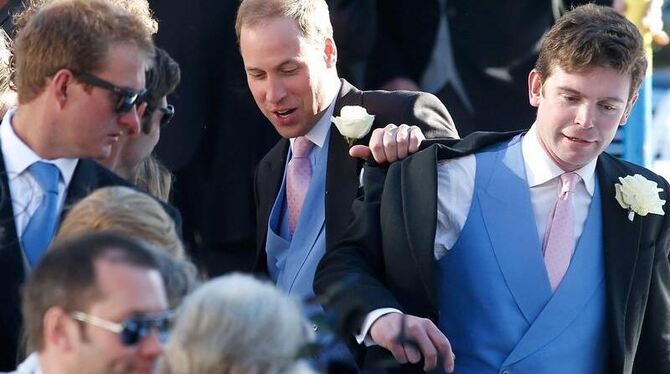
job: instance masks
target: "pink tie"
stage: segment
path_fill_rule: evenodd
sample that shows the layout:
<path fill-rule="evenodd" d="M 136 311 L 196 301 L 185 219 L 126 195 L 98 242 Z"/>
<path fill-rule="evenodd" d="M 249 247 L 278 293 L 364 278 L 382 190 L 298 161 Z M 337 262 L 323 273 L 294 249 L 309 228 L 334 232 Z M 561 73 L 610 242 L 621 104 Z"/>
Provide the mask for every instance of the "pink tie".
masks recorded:
<path fill-rule="evenodd" d="M 543 244 L 545 264 L 550 282 L 552 291 L 555 291 L 567 271 L 574 248 L 575 244 L 574 231 L 574 214 L 573 201 L 574 189 L 580 178 L 578 174 L 574 173 L 566 173 L 561 175 L 562 188 L 552 213 L 549 218 Z"/>
<path fill-rule="evenodd" d="M 314 145 L 309 139 L 301 136 L 296 138 L 293 144 L 292 153 L 292 157 L 288 164 L 287 175 L 287 202 L 289 218 L 289 233 L 293 236 L 303 204 L 312 176 L 311 164 L 308 158 L 310 152 Z"/>

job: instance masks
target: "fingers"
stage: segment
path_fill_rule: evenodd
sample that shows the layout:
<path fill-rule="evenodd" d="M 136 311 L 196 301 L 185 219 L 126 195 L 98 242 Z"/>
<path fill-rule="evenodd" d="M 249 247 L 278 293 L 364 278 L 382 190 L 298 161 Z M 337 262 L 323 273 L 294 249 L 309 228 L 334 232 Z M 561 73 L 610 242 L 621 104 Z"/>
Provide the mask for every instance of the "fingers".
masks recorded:
<path fill-rule="evenodd" d="M 349 153 L 351 157 L 360 158 L 365 160 L 370 156 L 371 152 L 370 148 L 368 146 L 362 145 L 354 145 L 354 146 L 350 148 Z"/>
<path fill-rule="evenodd" d="M 450 343 L 447 338 L 447 337 L 437 328 L 427 330 L 427 334 L 432 344 L 435 348 L 437 352 L 437 356 L 442 359 L 443 363 L 443 367 L 445 371 L 449 373 L 453 372 L 455 363 L 455 356 L 453 353 Z"/>
<path fill-rule="evenodd" d="M 397 144 L 397 137 L 398 127 L 392 124 L 386 126 L 383 137 L 383 147 L 386 157 L 386 161 L 390 163 L 395 161 L 398 159 Z"/>
<path fill-rule="evenodd" d="M 382 129 L 375 129 L 372 134 L 369 145 L 372 154 L 376 162 L 380 164 L 391 163 L 403 159 L 412 154 L 418 151 L 420 144 L 425 138 L 420 128 L 416 126 L 409 126 L 405 124 L 398 126 L 390 124 Z"/>
<path fill-rule="evenodd" d="M 406 158 L 409 154 L 408 150 L 410 133 L 410 127 L 402 123 L 397 129 L 395 142 L 397 159 L 398 160 Z"/>
<path fill-rule="evenodd" d="M 408 154 L 412 154 L 418 151 L 421 144 L 425 137 L 421 130 L 418 126 L 412 126 L 409 128 L 410 136 L 409 134 L 408 150 Z"/>
<path fill-rule="evenodd" d="M 375 160 L 378 164 L 383 164 L 387 162 L 386 154 L 384 148 L 383 139 L 385 131 L 385 127 L 384 129 L 375 129 L 372 134 L 369 143 L 369 147 L 373 156 Z"/>
<path fill-rule="evenodd" d="M 431 320 L 414 316 L 394 313 L 383 316 L 372 325 L 371 335 L 376 343 L 388 349 L 399 363 L 404 364 L 408 362 L 413 363 L 419 363 L 423 357 L 424 363 L 423 370 L 428 371 L 434 369 L 441 360 L 445 371 L 450 372 L 454 371 L 454 356 L 449 342 L 446 337 Z"/>

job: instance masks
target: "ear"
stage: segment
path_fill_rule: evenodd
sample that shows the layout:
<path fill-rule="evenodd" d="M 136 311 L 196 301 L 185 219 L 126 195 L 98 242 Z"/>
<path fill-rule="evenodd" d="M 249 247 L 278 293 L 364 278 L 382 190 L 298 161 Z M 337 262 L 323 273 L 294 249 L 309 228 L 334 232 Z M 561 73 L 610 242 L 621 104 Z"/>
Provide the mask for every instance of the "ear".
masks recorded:
<path fill-rule="evenodd" d="M 621 119 L 619 123 L 620 127 L 621 126 L 625 125 L 628 120 L 630 113 L 636 102 L 639 96 L 639 92 L 636 92 L 629 100 L 627 106 Z"/>
<path fill-rule="evenodd" d="M 327 67 L 330 68 L 336 66 L 337 58 L 337 49 L 334 40 L 331 38 L 326 38 L 324 45 L 324 55 Z"/>
<path fill-rule="evenodd" d="M 534 68 L 529 74 L 528 78 L 529 98 L 530 105 L 534 107 L 538 107 L 540 103 L 540 99 L 542 94 L 542 86 L 543 82 L 538 72 Z"/>
<path fill-rule="evenodd" d="M 67 101 L 71 88 L 72 84 L 75 83 L 75 78 L 73 74 L 70 70 L 66 69 L 61 69 L 52 77 L 50 82 L 49 87 L 53 94 L 59 106 L 59 109 L 62 109 L 65 105 Z"/>
<path fill-rule="evenodd" d="M 74 340 L 80 333 L 79 328 L 74 320 L 60 307 L 53 307 L 48 309 L 43 318 L 43 340 L 46 346 L 52 347 L 56 350 L 63 353 L 71 351 L 73 347 Z"/>

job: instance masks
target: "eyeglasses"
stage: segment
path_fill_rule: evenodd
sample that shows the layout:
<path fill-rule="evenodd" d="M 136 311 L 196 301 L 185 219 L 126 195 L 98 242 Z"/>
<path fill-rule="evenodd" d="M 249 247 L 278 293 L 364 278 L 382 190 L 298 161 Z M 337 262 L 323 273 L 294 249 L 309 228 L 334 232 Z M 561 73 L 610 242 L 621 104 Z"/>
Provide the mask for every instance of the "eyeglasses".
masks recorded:
<path fill-rule="evenodd" d="M 172 105 L 167 105 L 166 107 L 158 108 L 158 110 L 162 112 L 162 116 L 160 120 L 160 126 L 164 126 L 168 124 L 172 119 L 173 118 L 175 113 L 174 106 Z"/>
<path fill-rule="evenodd" d="M 121 342 L 124 346 L 132 346 L 139 343 L 140 341 L 149 336 L 153 328 L 156 328 L 159 340 L 164 344 L 168 339 L 174 314 L 172 311 L 166 311 L 159 314 L 150 316 L 142 315 L 134 316 L 126 319 L 120 323 L 115 322 L 78 311 L 75 311 L 70 314 L 73 319 L 110 331 L 119 335 Z"/>
<path fill-rule="evenodd" d="M 124 114 L 130 111 L 134 106 L 143 102 L 146 96 L 146 90 L 144 89 L 138 91 L 126 88 L 122 88 L 115 85 L 94 75 L 83 72 L 74 73 L 76 78 L 85 83 L 90 85 L 111 91 L 119 96 L 119 100 L 115 108 L 115 112 L 119 114 Z"/>

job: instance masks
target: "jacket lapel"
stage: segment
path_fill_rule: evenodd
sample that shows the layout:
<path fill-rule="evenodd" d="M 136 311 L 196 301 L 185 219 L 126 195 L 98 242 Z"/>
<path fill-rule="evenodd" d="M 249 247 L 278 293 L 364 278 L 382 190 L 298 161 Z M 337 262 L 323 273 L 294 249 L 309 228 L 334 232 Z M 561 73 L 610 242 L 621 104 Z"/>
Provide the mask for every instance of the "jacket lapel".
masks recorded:
<path fill-rule="evenodd" d="M 20 301 L 19 292 L 21 285 L 24 281 L 25 273 L 23 256 L 17 236 L 11 197 L 8 182 L 8 178 L 2 154 L 0 151 L 0 269 L 3 269 L 0 273 L 0 306 L 0 336 L 8 341 L 17 342 L 19 337 L 18 327 L 21 323 Z M 0 347 L 0 358 L 5 354 L 15 354 Z"/>
<path fill-rule="evenodd" d="M 619 182 L 618 178 L 626 176 L 628 172 L 622 168 L 621 163 L 615 162 L 611 155 L 604 154 L 599 157 L 597 167 L 598 182 L 601 189 L 601 194 L 603 221 L 603 243 L 605 255 L 605 267 L 609 322 L 610 326 L 609 330 L 613 362 L 614 367 L 622 368 L 626 366 L 624 362 L 625 352 L 634 350 L 632 338 L 628 333 L 632 331 L 639 331 L 642 318 L 636 320 L 627 316 L 629 306 L 641 303 L 639 297 L 647 297 L 633 292 L 635 280 L 634 278 L 639 251 L 644 218 L 636 215 L 632 222 L 628 220 L 628 213 L 615 201 L 615 184 Z"/>
<path fill-rule="evenodd" d="M 423 285 L 435 310 L 438 304 L 436 299 L 434 245 L 435 240 L 437 212 L 437 173 L 436 169 L 437 153 L 437 148 L 433 147 L 418 153 L 402 162 L 401 176 L 402 208 L 405 233 L 411 253 L 417 264 Z M 380 216 L 384 216 L 383 210 Z"/>
<path fill-rule="evenodd" d="M 268 230 L 268 222 L 272 208 L 279 192 L 282 183 L 288 150 L 290 144 L 288 139 L 281 139 L 263 159 L 257 168 L 255 186 L 256 190 L 257 208 L 257 216 L 259 231 L 257 234 L 257 248 L 256 259 L 254 270 L 267 272 L 267 259 L 265 246 Z"/>
<path fill-rule="evenodd" d="M 331 130 L 327 166 L 325 201 L 326 233 L 326 247 L 331 248 L 349 223 L 348 217 L 352 217 L 351 204 L 357 195 L 359 184 L 359 174 L 362 167 L 362 161 L 349 156 L 349 146 L 335 126 L 331 124 Z M 339 115 L 342 107 L 349 105 L 363 105 L 363 93 L 342 79 L 342 85 L 335 104 L 333 115 Z"/>

